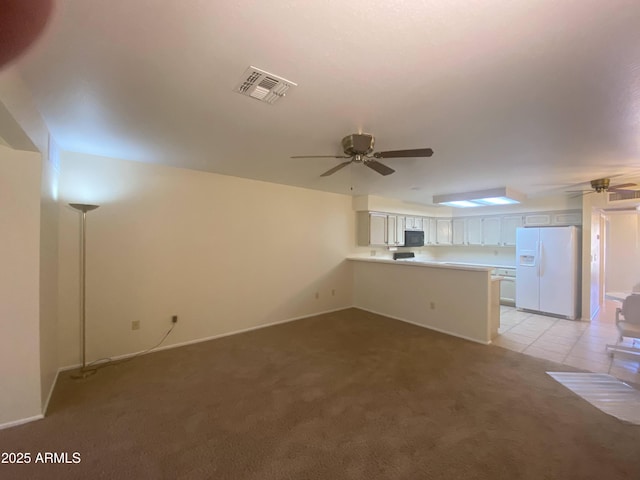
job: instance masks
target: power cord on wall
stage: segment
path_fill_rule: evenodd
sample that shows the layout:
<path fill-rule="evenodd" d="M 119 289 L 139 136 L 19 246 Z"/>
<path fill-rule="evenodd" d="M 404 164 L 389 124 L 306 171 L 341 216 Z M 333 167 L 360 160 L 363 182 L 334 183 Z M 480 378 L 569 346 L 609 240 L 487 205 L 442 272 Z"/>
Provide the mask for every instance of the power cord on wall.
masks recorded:
<path fill-rule="evenodd" d="M 129 357 L 119 360 L 114 360 L 109 357 L 101 358 L 87 364 L 87 370 L 98 370 L 105 367 L 110 366 L 118 365 L 132 360 L 142 355 L 146 354 L 159 347 L 167 338 L 174 328 L 177 322 L 177 316 L 172 317 L 172 325 L 162 338 L 157 344 L 150 348 L 146 350 L 137 353 Z"/>

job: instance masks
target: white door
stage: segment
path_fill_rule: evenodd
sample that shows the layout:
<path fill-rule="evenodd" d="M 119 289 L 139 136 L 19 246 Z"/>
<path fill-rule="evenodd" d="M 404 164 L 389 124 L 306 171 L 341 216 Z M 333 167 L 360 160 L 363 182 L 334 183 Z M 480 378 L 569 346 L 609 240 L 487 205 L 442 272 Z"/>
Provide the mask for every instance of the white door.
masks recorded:
<path fill-rule="evenodd" d="M 540 286 L 540 311 L 575 318 L 575 311 L 577 259 L 575 245 L 577 245 L 575 227 L 553 227 L 540 229 L 539 258 Z"/>
<path fill-rule="evenodd" d="M 540 228 L 518 228 L 516 236 L 516 307 L 524 309 L 539 310 L 540 289 L 538 255 Z"/>

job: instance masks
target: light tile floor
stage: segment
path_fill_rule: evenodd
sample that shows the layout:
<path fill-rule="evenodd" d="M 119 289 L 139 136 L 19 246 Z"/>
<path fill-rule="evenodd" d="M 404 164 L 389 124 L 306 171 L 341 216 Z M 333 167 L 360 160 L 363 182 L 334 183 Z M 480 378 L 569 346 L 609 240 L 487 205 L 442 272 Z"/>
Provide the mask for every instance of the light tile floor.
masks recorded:
<path fill-rule="evenodd" d="M 615 344 L 618 338 L 618 332 L 615 326 L 615 310 L 621 303 L 611 301 L 607 301 L 597 318 L 590 322 L 574 321 L 519 311 L 512 307 L 501 306 L 501 324 L 498 337 L 494 339 L 492 344 L 529 355 L 554 361 L 581 369 L 599 373 L 608 373 L 624 381 L 629 381 L 640 384 L 640 356 L 621 353 L 615 353 L 612 358 L 605 350 L 606 344 Z M 624 345 L 631 345 L 631 341 L 625 338 Z"/>

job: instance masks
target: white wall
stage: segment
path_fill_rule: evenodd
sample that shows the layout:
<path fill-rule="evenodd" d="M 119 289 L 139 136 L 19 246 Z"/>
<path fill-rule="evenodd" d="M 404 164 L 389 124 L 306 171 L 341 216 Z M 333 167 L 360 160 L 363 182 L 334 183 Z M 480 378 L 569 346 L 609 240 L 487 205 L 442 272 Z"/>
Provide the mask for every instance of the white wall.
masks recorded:
<path fill-rule="evenodd" d="M 606 291 L 640 291 L 640 246 L 639 237 L 640 220 L 638 212 L 611 213 L 607 215 L 605 275 L 605 285 Z"/>
<path fill-rule="evenodd" d="M 59 167 L 57 160 L 58 149 L 52 139 L 50 145 L 43 154 L 40 205 L 40 321 L 40 356 L 42 408 L 46 409 L 49 397 L 53 388 L 59 366 L 58 353 L 58 210 L 57 198 Z"/>
<path fill-rule="evenodd" d="M 352 273 L 350 264 L 345 259 L 355 244 L 354 214 L 351 208 L 351 197 L 207 173 L 71 153 L 62 152 L 60 186 L 60 360 L 62 365 L 79 364 L 78 283 L 79 213 L 66 206 L 67 202 L 97 203 L 101 207 L 87 215 L 87 360 L 141 351 L 157 343 L 170 326 L 171 315 L 179 314 L 179 322 L 165 344 L 170 345 L 349 306 L 352 302 Z M 140 330 L 132 331 L 130 323 L 135 320 L 141 322 Z"/>
<path fill-rule="evenodd" d="M 17 151 L 0 145 L 0 231 L 3 237 L 0 252 L 0 332 L 0 425 L 39 415 L 41 411 L 39 324 L 39 273 L 40 187 L 41 175 L 40 154 Z"/>

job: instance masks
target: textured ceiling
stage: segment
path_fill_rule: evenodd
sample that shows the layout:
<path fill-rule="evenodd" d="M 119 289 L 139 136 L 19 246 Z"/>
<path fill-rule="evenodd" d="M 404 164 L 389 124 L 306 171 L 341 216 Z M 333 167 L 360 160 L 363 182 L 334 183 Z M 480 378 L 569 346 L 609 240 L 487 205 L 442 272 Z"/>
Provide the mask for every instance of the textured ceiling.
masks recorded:
<path fill-rule="evenodd" d="M 280 1 L 236 0 L 232 2 L 197 0 L 59 1 L 50 26 L 35 47 L 20 60 L 19 68 L 55 138 L 63 149 L 215 172 L 342 193 L 377 195 L 430 204 L 432 195 L 508 185 L 532 196 L 564 190 L 566 185 L 615 174 L 627 179 L 640 171 L 640 2 L 636 0 L 475 0 L 366 0 Z M 397 172 L 385 178 L 358 164 L 323 179 L 318 175 L 340 162 L 333 159 L 289 159 L 290 155 L 341 154 L 340 138 L 358 130 L 376 135 L 376 150 L 430 147 L 436 152 L 430 159 L 391 159 L 383 161 Z M 232 92 L 249 64 L 281 76 L 300 85 L 272 106 Z"/>

